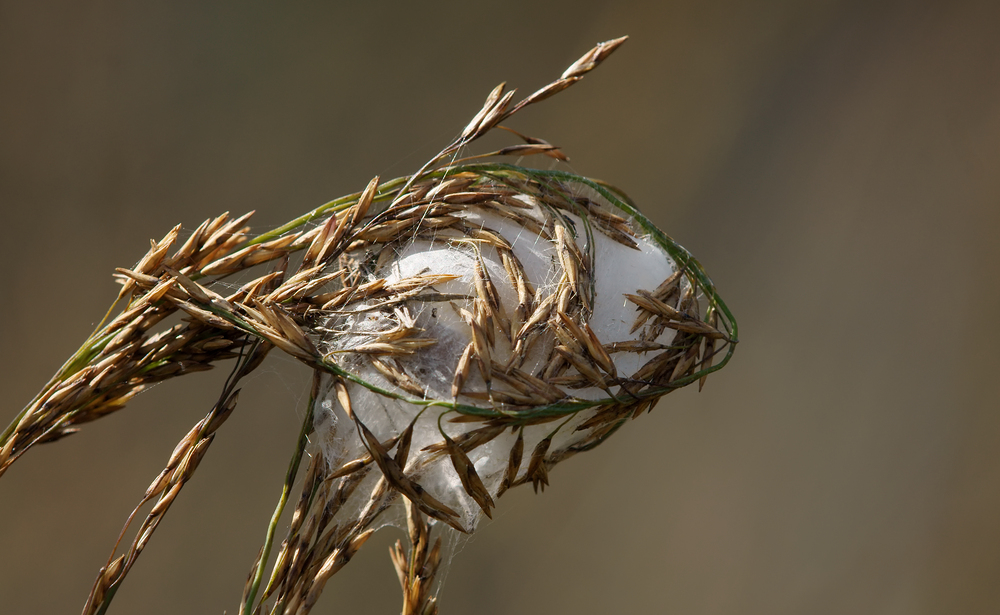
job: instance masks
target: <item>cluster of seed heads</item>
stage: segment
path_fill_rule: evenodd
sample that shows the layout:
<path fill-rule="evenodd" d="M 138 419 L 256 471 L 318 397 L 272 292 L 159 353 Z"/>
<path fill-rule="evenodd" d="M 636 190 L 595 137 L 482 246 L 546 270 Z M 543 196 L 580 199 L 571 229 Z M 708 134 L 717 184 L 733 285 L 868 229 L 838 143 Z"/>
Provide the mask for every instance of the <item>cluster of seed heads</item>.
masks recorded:
<path fill-rule="evenodd" d="M 650 409 L 663 394 L 706 377 L 729 359 L 735 342 L 735 325 L 698 263 L 674 243 L 667 244 L 677 269 L 658 286 L 623 295 L 635 319 L 629 339 L 603 341 L 590 322 L 598 296 L 596 238 L 639 251 L 642 237 L 654 232 L 615 188 L 573 175 L 481 161 L 483 157 L 540 155 L 566 160 L 557 146 L 514 132 L 524 143 L 476 156 L 456 158 L 463 148 L 522 109 L 576 83 L 623 42 L 624 38 L 597 45 L 554 81 L 516 104 L 501 83 L 459 137 L 413 175 L 383 183 L 376 176 L 362 192 L 335 200 L 275 230 L 253 237 L 247 224 L 251 215 L 210 217 L 182 241 L 178 224 L 133 267 L 117 269 L 122 310 L 97 330 L 0 436 L 0 475 L 33 446 L 68 436 L 85 423 L 117 411 L 148 385 L 236 358 L 236 365 L 211 411 L 182 439 L 125 524 L 119 543 L 144 505 L 151 504 L 129 548 L 100 569 L 84 613 L 102 613 L 238 402 L 239 384 L 276 347 L 314 370 L 311 409 L 331 397 L 357 434 L 358 454 L 344 459 L 312 454 L 286 538 L 281 542 L 269 576 L 265 574 L 276 526 L 311 440 L 322 442 L 311 415 L 306 417 L 275 515 L 241 598 L 240 613 L 308 613 L 328 580 L 352 558 L 389 508 L 405 509 L 410 549 L 398 542 L 390 552 L 404 593 L 404 614 L 436 613 L 432 584 L 441 560 L 441 545 L 430 536 L 437 521 L 465 533 L 473 528 L 453 502 L 424 484 L 446 462 L 464 491 L 487 517 L 505 491 L 525 483 L 544 488 L 553 465 L 599 444 L 628 419 Z M 467 342 L 450 359 L 445 397 L 413 367 L 440 343 L 420 322 L 425 313 L 445 311 L 464 325 Z M 414 242 L 431 242 L 472 258 L 472 283 L 456 292 L 457 273 L 423 271 L 403 278 L 384 275 Z M 507 233 L 480 222 L 484 219 L 503 220 L 553 253 L 552 279 L 532 279 Z M 406 426 L 392 433 L 376 433 L 352 398 L 362 390 L 410 408 Z M 501 472 L 494 480 L 480 475 L 476 455 L 505 438 Z M 435 421 L 439 438 L 412 447 L 420 419 Z M 615 363 L 616 352 L 646 357 L 637 370 L 624 374 Z M 236 273 L 252 279 L 235 289 L 220 282 Z"/>

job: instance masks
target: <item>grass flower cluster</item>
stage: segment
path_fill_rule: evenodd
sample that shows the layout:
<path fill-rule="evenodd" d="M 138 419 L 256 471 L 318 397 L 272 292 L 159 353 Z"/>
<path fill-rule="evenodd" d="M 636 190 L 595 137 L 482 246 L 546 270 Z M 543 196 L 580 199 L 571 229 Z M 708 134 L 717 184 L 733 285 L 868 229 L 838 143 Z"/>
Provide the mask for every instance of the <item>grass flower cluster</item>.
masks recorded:
<path fill-rule="evenodd" d="M 177 225 L 134 266 L 116 270 L 123 289 L 104 322 L 0 436 L 0 474 L 33 447 L 70 435 L 86 423 L 122 409 L 135 394 L 157 382 L 235 360 L 230 376 L 208 414 L 181 440 L 136 507 L 106 565 L 99 572 L 83 613 L 102 614 L 239 401 L 240 383 L 274 349 L 294 357 L 314 372 L 309 406 L 274 513 L 240 601 L 239 613 L 309 613 L 330 577 L 341 569 L 388 516 L 407 526 L 408 547 L 399 542 L 390 550 L 403 592 L 403 614 L 436 613 L 435 579 L 441 560 L 441 532 L 470 533 L 509 488 L 528 483 L 544 489 L 553 465 L 598 445 L 673 390 L 705 379 L 730 361 L 737 339 L 736 322 L 697 260 L 647 220 L 624 193 L 611 185 L 562 171 L 527 168 L 496 161 L 506 156 L 566 159 L 558 147 L 500 126 L 513 114 L 578 82 L 624 42 L 624 38 L 598 44 L 551 83 L 515 104 L 514 92 L 498 86 L 459 137 L 412 175 L 384 182 L 376 177 L 362 191 L 330 202 L 272 231 L 252 236 L 247 215 L 210 217 L 184 239 Z M 520 142 L 496 151 L 462 157 L 471 143 L 496 128 L 508 130 Z M 286 538 L 276 544 L 277 524 L 300 482 Z M 234 292 L 218 282 L 236 273 L 251 278 Z M 133 522 L 139 523 L 131 543 L 118 550 Z"/>

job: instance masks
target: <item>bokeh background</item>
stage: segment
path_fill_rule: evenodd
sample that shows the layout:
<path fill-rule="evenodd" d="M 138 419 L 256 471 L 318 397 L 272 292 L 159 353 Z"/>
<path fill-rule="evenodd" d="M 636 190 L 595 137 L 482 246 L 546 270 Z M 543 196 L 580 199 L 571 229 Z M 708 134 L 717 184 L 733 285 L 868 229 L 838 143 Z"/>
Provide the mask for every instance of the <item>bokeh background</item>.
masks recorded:
<path fill-rule="evenodd" d="M 358 190 L 376 173 L 388 178 L 411 172 L 461 130 L 492 86 L 504 79 L 525 93 L 551 80 L 595 42 L 628 33 L 633 39 L 576 87 L 517 116 L 511 126 L 564 147 L 574 171 L 623 186 L 659 226 L 700 257 L 741 324 L 741 343 L 730 367 L 710 378 L 704 392 L 679 391 L 596 450 L 557 467 L 543 496 L 521 488 L 502 498 L 496 517 L 456 554 L 441 597 L 443 613 L 923 614 L 1000 612 L 1000 326 L 1000 5 L 991 0 L 936 2 L 765 1 L 410 3 L 85 2 L 0 2 L 0 382 L 5 416 L 13 416 L 89 333 L 114 297 L 113 267 L 131 265 L 176 222 L 190 230 L 210 214 L 256 210 L 255 229 L 267 229 L 331 198 Z M 0 610 L 6 613 L 77 613 L 126 516 L 185 431 L 208 410 L 226 374 L 222 369 L 167 382 L 72 438 L 32 451 L 0 479 Z M 307 370 L 276 355 L 249 384 L 237 411 L 170 512 L 112 606 L 116 613 L 233 613 L 276 497 L 305 404 Z M 385 548 L 400 535 L 382 531 L 329 586 L 316 612 L 398 613 L 398 589 Z"/>

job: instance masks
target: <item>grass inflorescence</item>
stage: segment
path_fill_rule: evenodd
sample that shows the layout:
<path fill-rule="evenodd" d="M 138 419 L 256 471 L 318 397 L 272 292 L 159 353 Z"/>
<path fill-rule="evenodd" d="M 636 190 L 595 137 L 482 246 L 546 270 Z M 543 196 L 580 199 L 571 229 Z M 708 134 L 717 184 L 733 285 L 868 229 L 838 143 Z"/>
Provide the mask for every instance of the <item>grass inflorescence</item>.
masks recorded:
<path fill-rule="evenodd" d="M 251 214 L 208 218 L 183 241 L 177 225 L 132 267 L 116 270 L 122 289 L 104 322 L 0 435 L 0 475 L 34 446 L 67 437 L 86 423 L 123 409 L 131 398 L 151 384 L 238 359 L 216 403 L 179 443 L 130 516 L 118 543 L 145 506 L 150 506 L 130 545 L 118 556 L 119 543 L 98 575 L 83 613 L 103 613 L 172 503 L 202 461 L 218 430 L 237 408 L 239 384 L 274 348 L 297 359 L 314 371 L 310 409 L 297 440 L 277 505 L 240 601 L 240 613 L 308 613 L 329 578 L 349 562 L 390 508 L 403 508 L 410 547 L 397 543 L 390 552 L 403 592 L 404 614 L 436 613 L 434 581 L 441 559 L 440 538 L 431 535 L 441 525 L 468 533 L 508 489 L 525 483 L 544 489 L 552 466 L 599 443 L 675 389 L 704 379 L 728 363 L 737 342 L 737 324 L 698 261 L 646 219 L 623 192 L 605 183 L 562 171 L 533 169 L 490 160 L 496 157 L 542 155 L 561 162 L 567 158 L 556 146 L 502 127 L 502 121 L 580 80 L 625 41 L 621 38 L 597 45 L 551 83 L 517 103 L 501 83 L 458 137 L 412 175 L 383 182 L 377 176 L 361 191 L 327 203 L 271 231 L 253 236 L 248 225 Z M 622 309 L 630 315 L 626 334 L 613 340 L 594 316 L 602 296 L 599 246 L 631 253 L 655 249 L 673 272 L 651 286 L 622 293 Z M 401 273 L 407 250 L 423 243 L 449 250 L 466 270 Z M 523 142 L 497 150 L 459 158 L 469 144 L 495 128 L 504 128 Z M 436 381 L 417 368 L 446 343 L 432 332 L 464 335 Z M 285 537 L 275 549 L 276 529 L 297 480 L 303 484 Z M 541 278 L 517 242 L 530 235 L 534 255 L 549 263 Z M 390 409 L 390 422 L 376 423 L 369 407 L 372 394 Z M 217 282 L 240 272 L 253 279 L 232 292 Z M 429 325 L 440 314 L 452 329 Z M 458 495 L 441 487 L 451 479 Z"/>

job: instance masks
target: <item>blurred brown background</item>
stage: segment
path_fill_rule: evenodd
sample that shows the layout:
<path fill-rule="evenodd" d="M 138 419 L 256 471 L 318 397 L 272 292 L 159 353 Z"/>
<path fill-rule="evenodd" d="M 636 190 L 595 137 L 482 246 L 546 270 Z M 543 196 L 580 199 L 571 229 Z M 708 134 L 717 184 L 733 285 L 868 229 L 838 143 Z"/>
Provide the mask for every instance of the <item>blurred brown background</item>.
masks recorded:
<path fill-rule="evenodd" d="M 1000 242 L 1000 6 L 995 2 L 642 2 L 368 3 L 365 8 L 334 7 L 336 3 L 0 2 L 0 363 L 3 415 L 12 416 L 85 338 L 115 295 L 112 268 L 131 265 L 176 222 L 191 230 L 208 215 L 256 209 L 255 228 L 266 229 L 333 197 L 360 189 L 373 176 L 407 174 L 459 132 L 499 80 L 529 92 L 554 77 L 595 42 L 628 33 L 633 39 L 581 84 L 514 119 L 513 127 L 565 147 L 574 171 L 623 186 L 660 226 L 701 258 L 739 320 L 742 342 L 729 368 L 709 379 L 705 392 L 680 391 L 596 450 L 558 467 L 544 496 L 522 488 L 501 499 L 497 517 L 457 554 L 442 595 L 443 613 L 915 614 L 1000 612 L 1000 377 L 997 372 Z M 208 410 L 226 374 L 219 370 L 168 382 L 139 397 L 125 410 L 62 442 L 31 451 L 0 480 L 0 612 L 77 613 L 128 512 L 188 427 Z M 304 407 L 308 375 L 295 361 L 276 357 L 247 387 L 241 404 L 117 596 L 112 613 L 232 613 L 273 506 Z M 385 549 L 399 534 L 382 531 L 328 588 L 316 612 L 398 613 L 398 589 Z"/>

